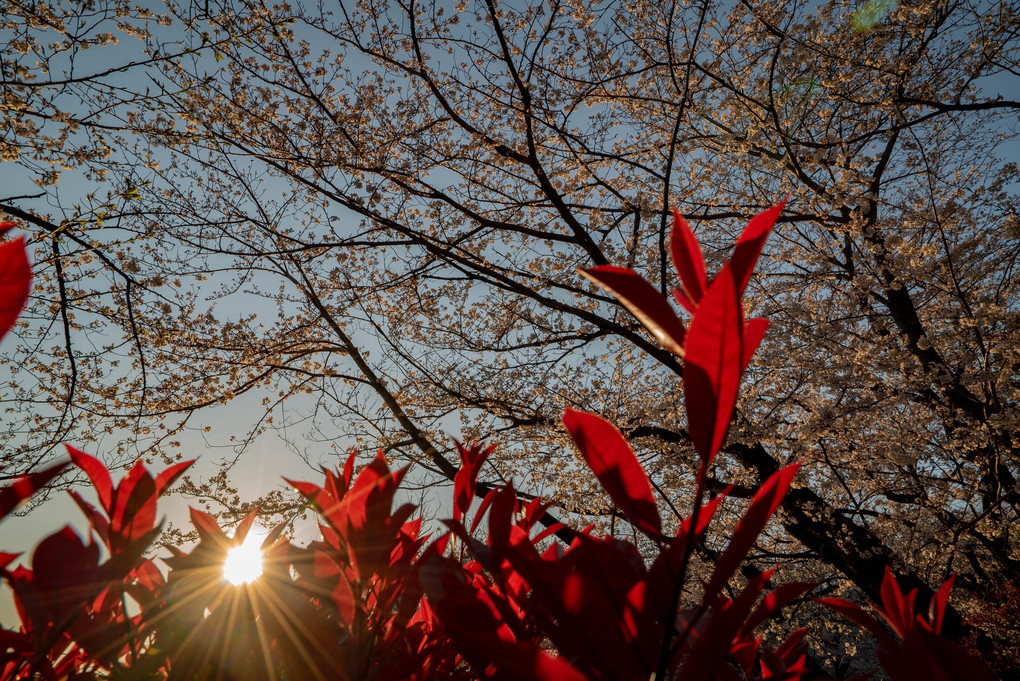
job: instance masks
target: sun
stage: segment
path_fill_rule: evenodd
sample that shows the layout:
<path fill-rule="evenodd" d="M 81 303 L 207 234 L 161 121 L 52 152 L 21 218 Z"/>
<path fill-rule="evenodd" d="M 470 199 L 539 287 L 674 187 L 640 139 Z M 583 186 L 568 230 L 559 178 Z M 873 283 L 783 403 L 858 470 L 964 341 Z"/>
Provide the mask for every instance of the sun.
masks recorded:
<path fill-rule="evenodd" d="M 253 582 L 263 574 L 263 555 L 261 549 L 261 544 L 264 537 L 251 531 L 242 544 L 229 550 L 223 566 L 224 579 L 236 586 Z"/>

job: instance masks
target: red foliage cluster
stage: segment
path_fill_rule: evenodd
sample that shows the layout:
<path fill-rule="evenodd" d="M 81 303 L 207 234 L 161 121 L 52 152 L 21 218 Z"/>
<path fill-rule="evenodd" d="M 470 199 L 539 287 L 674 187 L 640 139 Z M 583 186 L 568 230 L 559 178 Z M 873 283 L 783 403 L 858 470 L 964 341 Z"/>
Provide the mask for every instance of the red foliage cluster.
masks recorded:
<path fill-rule="evenodd" d="M 222 568 L 228 550 L 244 541 L 255 518 L 251 514 L 228 537 L 213 517 L 193 509 L 191 518 L 200 538 L 189 554 L 175 548 L 164 573 L 143 553 L 158 533 L 157 499 L 192 462 L 183 462 L 154 476 L 138 463 L 116 487 L 99 460 L 69 447 L 71 461 L 88 475 L 99 498 L 98 508 L 71 492 L 92 527 L 86 544 L 69 526 L 40 542 L 27 566 L 9 569 L 17 556 L 0 553 L 0 576 L 12 588 L 21 621 L 18 629 L 0 631 L 0 679 L 39 677 L 49 679 L 462 679 L 581 680 L 586 679 L 791 680 L 823 677 L 808 668 L 803 628 L 772 647 L 755 631 L 788 604 L 804 597 L 813 585 L 794 582 L 771 589 L 772 570 L 755 575 L 738 588 L 732 578 L 780 504 L 799 466 L 784 468 L 761 485 L 704 584 L 689 576 L 691 557 L 725 494 L 705 500 L 706 468 L 724 443 L 742 374 L 768 326 L 764 319 L 743 319 L 742 294 L 781 205 L 750 221 L 727 264 L 709 281 L 698 241 L 678 214 L 670 247 L 682 287 L 672 293 L 693 318 L 686 327 L 663 296 L 632 270 L 605 265 L 584 274 L 612 292 L 668 350 L 681 357 L 690 434 L 701 463 L 693 513 L 671 534 L 664 532 L 649 478 L 620 430 L 596 415 L 567 409 L 562 420 L 581 455 L 624 518 L 648 540 L 643 554 L 633 542 L 546 522 L 548 502 L 522 499 L 510 484 L 490 489 L 478 486 L 479 470 L 493 450 L 475 442 L 459 448 L 463 464 L 455 479 L 453 517 L 439 537 L 424 536 L 413 505 L 392 506 L 405 469 L 392 471 L 381 454 L 355 474 L 355 454 L 337 471 L 324 471 L 323 483 L 290 482 L 320 516 L 321 539 L 301 548 L 288 542 L 279 526 L 264 540 L 265 572 L 255 583 L 236 587 L 224 582 Z M 875 635 L 880 658 L 892 679 L 993 679 L 982 664 L 939 634 L 952 579 L 938 591 L 926 616 L 915 612 L 915 593 L 903 595 L 889 573 L 877 611 L 892 633 L 856 604 L 834 598 L 821 601 Z M 0 247 L 0 332 L 10 328 L 28 293 L 29 271 L 22 243 L 13 240 Z M 64 470 L 65 464 L 23 477 L 0 492 L 0 518 Z M 684 593 L 701 594 L 693 606 L 681 602 Z"/>

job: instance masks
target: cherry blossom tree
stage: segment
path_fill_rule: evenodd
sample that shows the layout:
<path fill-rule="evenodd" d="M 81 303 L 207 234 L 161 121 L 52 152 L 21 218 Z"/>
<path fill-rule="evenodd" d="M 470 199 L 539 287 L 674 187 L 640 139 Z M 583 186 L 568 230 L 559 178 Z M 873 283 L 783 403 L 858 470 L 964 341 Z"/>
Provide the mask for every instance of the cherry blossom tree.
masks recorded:
<path fill-rule="evenodd" d="M 781 561 L 799 578 L 825 579 L 835 596 L 879 597 L 887 563 L 906 587 L 930 591 L 953 572 L 973 607 L 1020 578 L 1017 412 L 1017 259 L 1020 249 L 1016 178 L 1017 5 L 1010 2 L 527 2 L 341 2 L 334 4 L 209 1 L 161 6 L 172 24 L 150 79 L 149 94 L 124 109 L 106 182 L 131 196 L 108 212 L 129 238 L 104 237 L 94 215 L 80 224 L 58 209 L 31 213 L 94 245 L 92 250 L 46 256 L 30 314 L 40 321 L 69 309 L 68 334 L 103 328 L 98 353 L 66 345 L 58 328 L 39 328 L 40 340 L 82 359 L 72 388 L 51 362 L 27 361 L 41 399 L 72 404 L 84 431 L 145 427 L 162 447 L 196 411 L 246 393 L 265 397 L 251 430 L 286 427 L 313 460 L 331 445 L 378 444 L 438 482 L 456 475 L 453 433 L 503 442 L 480 475 L 484 485 L 512 480 L 518 489 L 558 498 L 557 517 L 614 526 L 622 515 L 578 470 L 558 418 L 565 405 L 602 414 L 625 430 L 663 502 L 689 507 L 697 466 L 675 381 L 682 364 L 623 307 L 576 271 L 609 263 L 634 269 L 664 295 L 677 286 L 670 259 L 671 207 L 676 206 L 700 241 L 711 277 L 750 217 L 789 197 L 747 292 L 748 316 L 768 316 L 773 322 L 747 375 L 734 424 L 708 483 L 746 497 L 793 458 L 803 462 L 802 480 L 785 497 L 779 515 L 786 533 L 760 539 L 755 558 L 762 569 Z M 951 607 L 944 626 L 993 646 L 1016 640 L 1016 618 L 980 623 Z M 114 277 L 112 298 L 93 295 L 112 275 L 96 254 L 106 253 L 132 280 Z M 53 429 L 43 423 L 30 442 L 37 452 Z"/>

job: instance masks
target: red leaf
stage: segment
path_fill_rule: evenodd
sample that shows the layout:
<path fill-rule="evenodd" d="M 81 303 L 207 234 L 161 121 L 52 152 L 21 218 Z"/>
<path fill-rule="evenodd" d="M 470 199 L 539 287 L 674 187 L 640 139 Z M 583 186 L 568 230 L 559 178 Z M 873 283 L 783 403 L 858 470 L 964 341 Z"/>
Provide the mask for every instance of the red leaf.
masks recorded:
<path fill-rule="evenodd" d="M 99 498 L 101 506 L 108 514 L 112 513 L 113 487 L 112 481 L 108 470 L 101 461 L 69 445 L 65 445 L 74 464 L 83 470 L 91 480 Z"/>
<path fill-rule="evenodd" d="M 286 478 L 284 478 L 285 481 L 310 501 L 317 503 L 317 499 L 322 491 L 320 487 L 312 483 L 301 481 L 297 481 Z"/>
<path fill-rule="evenodd" d="M 68 525 L 40 542 L 33 552 L 31 565 L 34 594 L 13 585 L 18 598 L 26 598 L 25 608 L 33 612 L 32 619 L 36 627 L 46 623 L 38 619 L 43 616 L 48 622 L 65 624 L 85 611 L 84 605 L 104 588 L 103 581 L 97 578 L 100 554 L 99 547 L 91 542 L 86 545 Z"/>
<path fill-rule="evenodd" d="M 685 518 L 676 532 L 675 538 L 669 545 L 663 548 L 655 559 L 649 571 L 649 584 L 653 593 L 667 593 L 679 577 L 686 545 L 695 545 L 701 540 L 721 502 L 726 498 L 732 486 L 728 486 L 724 491 L 704 504 L 699 511 L 697 527 L 692 529 L 692 516 Z"/>
<path fill-rule="evenodd" d="M 0 489 L 0 518 L 4 517 L 58 476 L 67 468 L 68 463 L 60 463 L 37 472 L 20 476 L 10 485 Z"/>
<path fill-rule="evenodd" d="M 707 285 L 706 269 L 700 245 L 689 225 L 676 208 L 673 209 L 674 225 L 670 243 L 671 253 L 675 268 L 683 285 L 682 292 L 696 308 L 704 295 Z M 693 313 L 693 309 L 687 308 Z"/>
<path fill-rule="evenodd" d="M 454 520 L 460 520 L 469 508 L 474 495 L 478 475 L 481 467 L 495 448 L 494 444 L 484 449 L 480 442 L 475 441 L 469 443 L 466 447 L 459 442 L 455 442 L 463 463 L 454 478 Z"/>
<path fill-rule="evenodd" d="M 359 532 L 369 527 L 371 520 L 379 522 L 389 514 L 392 504 L 393 495 L 407 471 L 408 466 L 391 472 L 381 452 L 380 454 L 361 471 L 340 503 L 340 511 L 345 515 L 350 531 Z M 338 523 L 338 527 L 342 532 L 344 523 Z"/>
<path fill-rule="evenodd" d="M 222 538 L 223 534 L 222 530 L 216 520 L 210 515 L 198 509 L 193 508 L 189 508 L 191 522 L 198 532 L 202 541 L 208 538 Z"/>
<path fill-rule="evenodd" d="M 644 470 L 624 437 L 617 428 L 601 417 L 567 407 L 564 413 L 563 422 L 577 447 L 603 487 L 631 523 L 637 528 L 653 539 L 661 538 L 661 523 L 656 506 L 651 485 Z"/>
<path fill-rule="evenodd" d="M 80 494 L 73 490 L 69 490 L 69 494 L 89 521 L 93 529 L 108 547 L 110 543 L 109 530 L 109 523 L 107 518 L 93 506 L 82 498 Z"/>
<path fill-rule="evenodd" d="M 804 639 L 808 632 L 807 627 L 802 627 L 792 632 L 788 638 L 775 650 L 776 655 L 781 659 L 785 659 L 789 655 L 796 654 L 796 649 L 800 648 L 801 641 Z"/>
<path fill-rule="evenodd" d="M 491 549 L 496 567 L 502 564 L 505 550 L 509 540 L 510 530 L 517 507 L 517 500 L 516 495 L 512 487 L 508 485 L 498 487 L 494 496 L 488 516 L 489 533 L 487 542 Z"/>
<path fill-rule="evenodd" d="M 690 325 L 685 348 L 686 353 L 683 376 L 689 433 L 695 450 L 709 462 L 722 446 L 737 397 L 743 359 L 742 340 L 743 325 L 740 304 L 728 264 L 710 286 Z"/>
<path fill-rule="evenodd" d="M 922 663 L 930 665 L 943 672 L 944 678 L 953 679 L 965 679 L 969 681 L 995 681 L 996 677 L 992 673 L 982 662 L 956 643 L 934 633 L 919 627 L 914 630 L 917 636 L 924 642 L 927 660 Z M 917 660 L 910 660 L 916 667 Z"/>
<path fill-rule="evenodd" d="M 768 619 L 772 617 L 782 608 L 791 601 L 807 592 L 815 586 L 817 582 L 800 582 L 794 581 L 778 587 L 768 593 L 752 614 L 746 621 L 742 630 L 743 635 L 750 635 L 754 630 Z"/>
<path fill-rule="evenodd" d="M 905 638 L 908 631 L 914 627 L 915 614 L 914 605 L 916 597 L 916 588 L 904 596 L 890 569 L 887 564 L 881 588 L 882 607 L 876 607 L 876 611 L 883 617 L 890 626 L 901 638 Z"/>
<path fill-rule="evenodd" d="M 357 455 L 357 450 L 353 450 L 345 462 L 343 470 L 343 479 L 345 482 L 345 492 L 349 488 L 353 478 L 354 467 Z"/>
<path fill-rule="evenodd" d="M 744 291 L 756 264 L 767 237 L 786 204 L 785 199 L 776 206 L 757 215 L 749 221 L 738 240 L 729 263 L 733 271 L 734 279 L 737 283 L 738 297 L 742 297 Z"/>
<path fill-rule="evenodd" d="M 694 303 L 686 291 L 681 288 L 673 288 L 672 293 L 675 300 L 687 311 L 692 315 L 697 311 L 698 304 Z"/>
<path fill-rule="evenodd" d="M 735 529 L 727 547 L 717 562 L 711 578 L 705 590 L 705 601 L 713 598 L 723 587 L 746 556 L 748 552 L 784 497 L 800 466 L 799 462 L 784 467 L 769 478 L 755 495 L 749 507 Z"/>
<path fill-rule="evenodd" d="M 5 570 L 9 564 L 21 555 L 20 553 L 16 553 L 0 552 L 0 571 Z"/>
<path fill-rule="evenodd" d="M 567 661 L 561 657 L 556 657 L 536 648 L 532 647 L 525 651 L 525 656 L 522 662 L 524 672 L 532 674 L 537 681 L 586 681 L 587 677 L 575 668 Z"/>
<path fill-rule="evenodd" d="M 170 467 L 159 473 L 155 479 L 156 495 L 162 495 L 167 488 L 175 482 L 178 477 L 189 467 L 195 462 L 195 459 L 181 462 Z"/>
<path fill-rule="evenodd" d="M 653 611 L 631 611 L 633 618 L 624 614 L 629 608 L 630 591 L 643 576 L 643 565 L 638 557 L 620 551 L 614 540 L 601 541 L 581 535 L 562 559 L 550 548 L 544 557 L 540 557 L 532 541 L 521 527 L 513 526 L 511 530 L 510 549 L 507 556 L 512 566 L 532 589 L 530 606 L 542 625 L 542 629 L 560 653 L 582 672 L 594 678 L 617 679 L 647 678 L 654 665 L 659 641 Z M 627 632 L 630 624 L 651 634 L 634 640 Z"/>
<path fill-rule="evenodd" d="M 487 509 L 488 509 L 499 490 L 498 487 L 489 491 L 483 499 L 475 513 L 471 528 L 471 532 L 474 533 L 477 529 Z"/>
<path fill-rule="evenodd" d="M 131 573 L 138 584 L 148 592 L 154 593 L 167 584 L 162 574 L 151 559 L 146 559 Z"/>
<path fill-rule="evenodd" d="M 154 527 L 156 516 L 156 505 L 157 495 L 155 482 L 139 460 L 119 484 L 114 497 L 114 502 L 110 520 L 111 540 L 115 535 L 130 543 L 139 539 Z"/>
<path fill-rule="evenodd" d="M 612 293 L 667 350 L 679 356 L 683 356 L 685 332 L 684 326 L 669 304 L 667 299 L 649 283 L 634 271 L 627 268 L 609 265 L 603 265 L 579 271 L 586 277 Z"/>
<path fill-rule="evenodd" d="M 676 678 L 681 678 L 685 681 L 712 681 L 719 678 L 726 678 L 719 670 L 728 664 L 723 660 L 732 652 L 734 640 L 744 621 L 762 591 L 767 585 L 773 571 L 769 570 L 749 580 L 747 585 L 732 602 L 727 602 L 724 608 L 713 608 L 705 616 L 707 621 L 702 625 L 705 629 L 695 632 L 689 650 L 682 656 L 682 665 Z M 706 595 L 704 602 L 709 603 L 711 597 Z"/>
<path fill-rule="evenodd" d="M 98 566 L 100 554 L 98 545 L 90 543 L 85 545 L 70 526 L 66 526 L 57 532 L 40 542 L 34 551 L 32 559 L 32 568 L 35 582 L 41 590 L 47 591 L 73 593 L 76 586 L 89 585 L 97 592 L 103 588 L 97 584 L 92 584 L 92 574 Z M 82 594 L 78 593 L 77 598 L 83 598 Z"/>
<path fill-rule="evenodd" d="M 31 288 L 31 273 L 23 238 L 20 237 L 12 241 L 0 244 L 0 339 L 13 327 L 27 299 Z"/>
<path fill-rule="evenodd" d="M 264 551 L 274 546 L 286 529 L 288 523 L 284 521 L 275 526 L 264 538 L 262 543 L 259 548 Z"/>
<path fill-rule="evenodd" d="M 764 318 L 753 318 L 745 321 L 742 342 L 742 360 L 741 365 L 742 371 L 746 369 L 763 338 L 769 326 L 769 320 Z"/>
<path fill-rule="evenodd" d="M 824 598 L 820 599 L 814 599 L 861 626 L 874 635 L 877 639 L 891 643 L 891 639 L 874 618 L 869 615 L 858 605 L 852 602 L 838 598 Z"/>
<path fill-rule="evenodd" d="M 234 532 L 233 537 L 234 542 L 239 545 L 244 541 L 254 522 L 258 513 L 258 509 L 255 509 L 241 520 Z"/>
<path fill-rule="evenodd" d="M 359 604 L 356 596 L 346 576 L 341 569 L 336 578 L 336 583 L 330 595 L 336 607 L 341 620 L 345 626 L 350 627 L 354 625 Z"/>
<path fill-rule="evenodd" d="M 938 634 L 941 629 L 948 600 L 955 578 L 955 574 L 949 577 L 942 585 L 932 598 L 929 604 L 929 621 L 931 622 L 934 633 Z"/>

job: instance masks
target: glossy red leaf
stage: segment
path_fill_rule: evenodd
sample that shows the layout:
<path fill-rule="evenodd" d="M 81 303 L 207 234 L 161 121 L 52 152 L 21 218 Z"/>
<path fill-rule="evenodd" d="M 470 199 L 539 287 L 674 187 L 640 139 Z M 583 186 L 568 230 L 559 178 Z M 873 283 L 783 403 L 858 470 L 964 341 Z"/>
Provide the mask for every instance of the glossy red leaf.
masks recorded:
<path fill-rule="evenodd" d="M 775 615 L 792 600 L 801 596 L 815 586 L 816 582 L 800 582 L 796 581 L 779 586 L 765 595 L 761 602 L 752 614 L 746 621 L 742 630 L 743 635 L 750 636 L 756 628 Z"/>
<path fill-rule="evenodd" d="M 40 471 L 21 476 L 15 479 L 13 483 L 0 489 L 0 518 L 4 517 L 58 476 L 66 469 L 69 464 L 65 462 L 51 466 Z"/>
<path fill-rule="evenodd" d="M 784 497 L 800 466 L 799 462 L 786 466 L 768 478 L 753 498 L 747 510 L 736 527 L 726 548 L 718 560 L 705 592 L 706 600 L 714 597 L 720 591 L 742 562 Z"/>
<path fill-rule="evenodd" d="M 714 279 L 691 322 L 686 341 L 683 378 L 689 433 L 694 447 L 700 456 L 710 461 L 722 446 L 736 401 L 743 362 L 742 336 L 743 329 L 742 312 L 729 267 L 725 265 L 721 273 Z"/>
<path fill-rule="evenodd" d="M 353 625 L 359 609 L 359 600 L 356 596 L 345 574 L 342 571 L 337 574 L 335 585 L 330 594 L 342 622 L 349 627 Z"/>
<path fill-rule="evenodd" d="M 422 581 L 433 610 L 441 623 L 445 634 L 455 642 L 459 650 L 473 667 L 478 677 L 500 679 L 581 681 L 585 677 L 561 658 L 550 656 L 528 641 L 517 641 L 490 593 L 467 582 L 461 566 L 451 559 L 436 556 L 429 561 L 422 573 Z"/>
<path fill-rule="evenodd" d="M 918 626 L 914 631 L 916 636 L 924 642 L 924 663 L 943 673 L 939 676 L 932 674 L 932 678 L 971 681 L 996 681 L 996 677 L 982 662 L 956 643 Z M 918 660 L 911 655 L 904 666 L 911 670 L 916 670 Z M 894 681 L 907 681 L 908 675 L 903 677 Z"/>
<path fill-rule="evenodd" d="M 742 342 L 742 356 L 741 367 L 742 371 L 746 369 L 763 338 L 769 326 L 769 320 L 764 318 L 753 318 L 745 321 Z"/>
<path fill-rule="evenodd" d="M 941 630 L 948 601 L 949 596 L 955 580 L 955 574 L 949 577 L 942 585 L 932 598 L 929 604 L 929 620 L 932 626 L 934 633 L 938 634 Z"/>
<path fill-rule="evenodd" d="M 237 545 L 243 543 L 248 533 L 253 525 L 258 513 L 258 509 L 255 509 L 244 517 L 238 524 L 235 530 L 232 538 Z"/>
<path fill-rule="evenodd" d="M 20 553 L 12 553 L 0 551 L 0 571 L 4 570 L 16 559 L 22 554 Z"/>
<path fill-rule="evenodd" d="M 692 516 L 685 518 L 678 528 L 674 539 L 667 545 L 663 547 L 650 568 L 648 581 L 653 593 L 668 593 L 681 575 L 680 571 L 687 545 L 697 545 L 701 540 L 721 502 L 725 499 L 732 486 L 728 486 L 722 493 L 714 497 L 702 506 L 698 515 L 697 527 L 692 530 Z"/>
<path fill-rule="evenodd" d="M 206 539 L 217 538 L 223 539 L 223 532 L 215 518 L 209 514 L 196 508 L 189 508 L 190 519 L 193 525 L 199 533 L 201 540 L 205 541 Z"/>
<path fill-rule="evenodd" d="M 697 527 L 693 531 L 693 537 L 695 541 L 699 541 L 701 537 L 707 529 L 709 524 L 720 504 L 727 498 L 733 487 L 729 485 L 718 494 L 705 503 L 699 510 Z M 692 516 L 688 516 L 683 521 L 677 531 L 677 539 L 681 538 L 690 539 L 692 530 L 691 527 L 692 520 Z"/>
<path fill-rule="evenodd" d="M 119 484 L 114 495 L 114 501 L 110 521 L 111 541 L 115 535 L 128 543 L 136 541 L 155 526 L 157 494 L 155 482 L 139 460 L 131 469 L 128 474 Z"/>
<path fill-rule="evenodd" d="M 688 308 L 692 313 L 698 305 L 705 293 L 707 286 L 707 278 L 705 264 L 702 251 L 699 243 L 689 225 L 676 208 L 673 209 L 674 226 L 671 236 L 670 243 L 671 253 L 675 268 L 681 280 L 683 286 L 682 293 L 693 304 L 693 308 Z"/>
<path fill-rule="evenodd" d="M 498 487 L 489 491 L 482 500 L 474 515 L 471 526 L 471 532 L 474 533 L 477 529 L 483 518 L 486 512 L 492 503 L 499 490 Z"/>
<path fill-rule="evenodd" d="M 31 287 L 31 272 L 23 237 L 0 244 L 0 340 L 13 327 L 28 298 Z"/>
<path fill-rule="evenodd" d="M 188 460 L 173 465 L 159 473 L 155 479 L 156 494 L 161 495 L 172 485 L 182 473 L 196 461 L 194 460 Z"/>
<path fill-rule="evenodd" d="M 166 580 L 152 559 L 146 559 L 132 572 L 132 576 L 137 583 L 148 592 L 155 593 L 166 584 Z"/>
<path fill-rule="evenodd" d="M 707 621 L 698 625 L 698 629 L 692 637 L 693 641 L 682 658 L 682 665 L 677 676 L 685 681 L 712 681 L 718 678 L 726 678 L 720 672 L 727 666 L 726 657 L 731 653 L 734 640 L 744 621 L 771 577 L 771 570 L 751 578 L 746 586 L 732 602 L 725 602 L 725 607 L 714 607 L 704 616 Z M 710 600 L 706 595 L 705 602 Z"/>
<path fill-rule="evenodd" d="M 692 315 L 697 311 L 698 304 L 692 300 L 684 289 L 680 288 L 673 288 L 671 291 L 675 300 L 679 303 L 682 308 Z"/>
<path fill-rule="evenodd" d="M 23 571 L 17 572 L 11 584 L 16 596 L 35 626 L 40 627 L 48 623 L 59 623 L 65 626 L 73 619 L 84 612 L 84 605 L 102 591 L 104 584 L 98 577 L 100 553 L 98 546 L 92 543 L 84 544 L 75 532 L 68 525 L 45 539 L 34 549 L 31 564 L 31 572 Z"/>
<path fill-rule="evenodd" d="M 342 474 L 345 485 L 344 492 L 349 488 L 353 479 L 353 475 L 357 454 L 357 450 L 353 450 L 350 454 L 345 462 Z"/>
<path fill-rule="evenodd" d="M 631 524 L 653 539 L 661 538 L 661 522 L 654 499 L 652 487 L 644 470 L 627 441 L 617 428 L 601 417 L 567 407 L 564 413 L 563 422 L 575 444 L 603 487 Z"/>
<path fill-rule="evenodd" d="M 517 508 L 517 499 L 513 488 L 508 485 L 498 487 L 492 502 L 488 516 L 489 533 L 487 542 L 491 549 L 496 567 L 501 565 L 509 537 L 510 531 Z"/>
<path fill-rule="evenodd" d="M 551 502 L 543 502 L 540 497 L 536 497 L 527 502 L 521 510 L 522 518 L 519 522 L 519 524 L 529 529 L 539 522 L 543 515 L 552 506 Z"/>
<path fill-rule="evenodd" d="M 68 490 L 69 494 L 89 521 L 93 529 L 108 547 L 110 543 L 109 532 L 109 523 L 107 517 L 95 507 L 91 504 L 83 499 L 79 493 L 73 490 Z"/>
<path fill-rule="evenodd" d="M 683 356 L 684 350 L 685 328 L 665 297 L 637 273 L 627 268 L 609 265 L 603 265 L 579 271 L 585 276 L 613 294 L 659 342 L 666 349 L 679 356 Z"/>
<path fill-rule="evenodd" d="M 802 642 L 808 631 L 807 628 L 801 628 L 794 631 L 774 652 L 762 651 L 761 658 L 761 673 L 760 678 L 764 681 L 800 681 L 809 673 L 806 657 L 806 647 Z"/>
<path fill-rule="evenodd" d="M 75 531 L 68 525 L 40 542 L 34 551 L 32 559 L 32 569 L 35 583 L 41 590 L 60 591 L 71 591 L 74 586 L 88 583 L 98 565 L 100 556 L 99 547 L 92 543 L 84 544 Z M 97 592 L 102 588 L 97 585 L 94 587 Z"/>
<path fill-rule="evenodd" d="M 916 597 L 916 590 L 911 590 L 907 595 L 903 594 L 890 569 L 887 565 L 881 587 L 882 607 L 875 609 L 901 638 L 905 638 L 907 631 L 915 626 L 914 621 L 915 617 L 914 604 Z"/>
<path fill-rule="evenodd" d="M 760 213 L 750 220 L 738 240 L 730 260 L 730 265 L 733 271 L 734 280 L 737 284 L 738 297 L 742 297 L 768 235 L 785 206 L 785 199 L 776 206 Z"/>
<path fill-rule="evenodd" d="M 653 667 L 659 641 L 655 635 L 635 638 L 628 635 L 628 619 L 636 629 L 655 628 L 653 612 L 631 610 L 632 618 L 624 615 L 630 606 L 629 597 L 639 597 L 629 592 L 644 573 L 639 559 L 618 550 L 618 546 L 585 536 L 579 536 L 570 550 L 561 558 L 550 548 L 545 557 L 540 557 L 532 541 L 523 529 L 514 525 L 511 530 L 509 561 L 532 589 L 529 607 L 539 619 L 543 631 L 555 645 L 558 651 L 580 670 L 593 678 L 620 679 L 647 678 Z"/>
<path fill-rule="evenodd" d="M 319 486 L 309 482 L 292 480 L 284 477 L 284 481 L 296 489 L 299 493 L 310 501 L 318 505 L 320 494 L 322 490 Z M 319 509 L 324 511 L 327 509 Z"/>
<path fill-rule="evenodd" d="M 475 441 L 464 445 L 458 442 L 456 444 L 462 463 L 454 479 L 454 520 L 460 520 L 467 511 L 474 496 L 478 475 L 483 464 L 495 449 L 495 444 L 484 448 L 482 443 Z"/>
<path fill-rule="evenodd" d="M 792 632 L 788 638 L 775 650 L 776 654 L 781 658 L 786 658 L 792 654 L 796 648 L 800 647 L 801 643 L 809 631 L 805 626 Z"/>
<path fill-rule="evenodd" d="M 90 479 L 97 494 L 101 505 L 108 514 L 112 513 L 113 499 L 113 485 L 111 477 L 107 468 L 101 461 L 69 445 L 65 445 L 73 463 L 84 471 Z"/>
<path fill-rule="evenodd" d="M 916 589 L 904 595 L 887 565 L 881 590 L 882 606 L 871 605 L 899 637 L 898 641 L 889 636 L 879 623 L 856 604 L 839 598 L 817 599 L 823 604 L 862 626 L 876 637 L 876 650 L 884 669 L 893 681 L 913 681 L 921 679 L 944 681 L 960 679 L 991 681 L 995 678 L 982 662 L 954 643 L 938 635 L 936 630 L 915 613 Z M 936 627 L 941 625 L 942 610 L 946 604 L 952 583 L 950 578 L 936 593 L 930 606 L 930 619 Z"/>
<path fill-rule="evenodd" d="M 861 626 L 881 641 L 890 641 L 889 636 L 876 620 L 867 613 L 857 604 L 840 598 L 821 598 L 815 600 Z"/>

